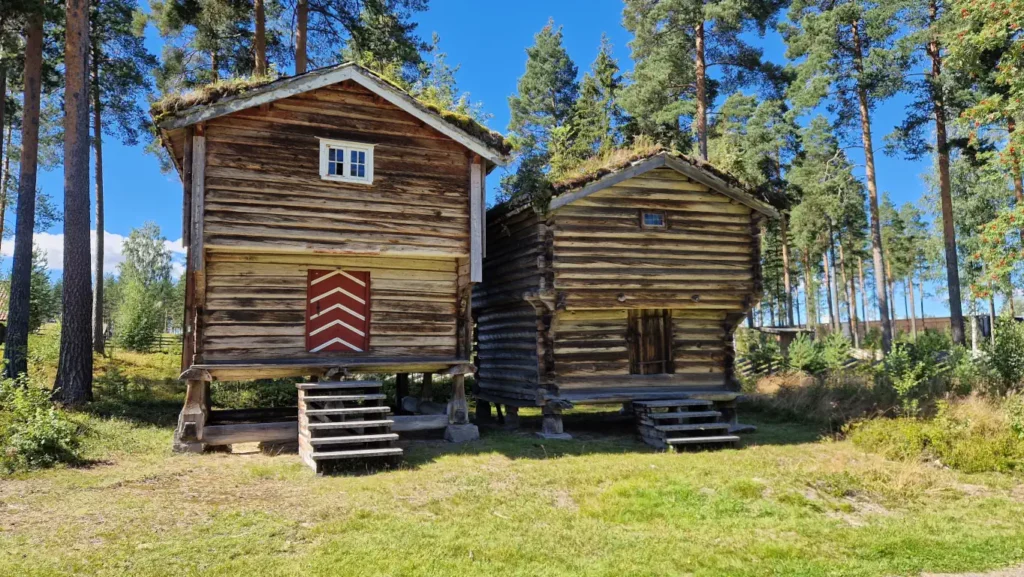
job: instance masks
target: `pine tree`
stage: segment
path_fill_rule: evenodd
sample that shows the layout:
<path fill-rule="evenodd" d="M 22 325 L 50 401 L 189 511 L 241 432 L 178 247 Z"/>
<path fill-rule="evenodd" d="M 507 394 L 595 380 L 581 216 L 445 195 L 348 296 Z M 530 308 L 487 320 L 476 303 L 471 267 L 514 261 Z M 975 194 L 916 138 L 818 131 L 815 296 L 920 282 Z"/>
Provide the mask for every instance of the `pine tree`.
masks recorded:
<path fill-rule="evenodd" d="M 636 130 L 685 151 L 691 148 L 692 134 L 696 136 L 698 155 L 708 159 L 708 114 L 717 94 L 733 92 L 737 87 L 765 80 L 766 68 L 761 60 L 761 51 L 743 39 L 749 33 L 763 34 L 785 2 L 781 0 L 626 0 L 622 25 L 635 36 L 630 45 L 635 66 L 632 83 L 623 99 L 623 106 L 637 122 Z M 708 68 L 713 66 L 720 70 L 720 76 L 713 79 L 708 75 Z M 689 119 L 691 127 L 681 125 L 683 118 Z"/>
<path fill-rule="evenodd" d="M 872 253 L 876 279 L 876 295 L 882 326 L 883 352 L 889 352 L 892 341 L 892 327 L 889 321 L 889 298 L 885 295 L 880 220 L 872 134 L 871 111 L 876 104 L 900 90 L 908 61 L 906 51 L 895 45 L 899 5 L 894 2 L 857 0 L 795 0 L 791 6 L 789 16 L 791 22 L 780 27 L 788 46 L 787 57 L 799 61 L 790 95 L 798 106 L 811 108 L 829 97 L 829 109 L 837 116 L 837 124 L 843 128 L 859 125 L 865 160 L 866 180 L 869 196 Z"/>
<path fill-rule="evenodd" d="M 43 28 L 44 18 L 41 5 L 34 5 L 27 13 L 25 19 L 24 95 L 23 100 L 20 171 L 14 256 L 12 268 L 7 332 L 4 351 L 6 377 L 15 378 L 27 373 L 27 350 L 30 316 L 30 293 L 33 240 L 33 226 L 35 218 L 36 183 L 39 143 L 39 127 L 43 65 Z"/>
<path fill-rule="evenodd" d="M 79 405 L 92 400 L 92 358 L 91 326 L 92 290 L 90 278 L 89 119 L 89 80 L 88 59 L 90 46 L 89 29 L 89 6 L 87 0 L 67 0 L 66 9 L 64 175 L 64 252 L 61 339 L 57 372 L 52 395 L 53 400 L 66 405 Z"/>
<path fill-rule="evenodd" d="M 915 64 L 924 63 L 926 70 L 924 76 L 910 75 L 905 79 L 905 84 L 916 99 L 905 109 L 907 115 L 902 124 L 888 138 L 887 152 L 903 151 L 908 158 L 917 159 L 929 153 L 935 153 L 940 196 L 941 218 L 946 267 L 946 285 L 949 289 L 950 326 L 952 342 L 961 345 L 965 343 L 955 229 L 952 201 L 950 167 L 950 144 L 947 126 L 954 121 L 966 104 L 962 75 L 959 79 L 946 71 L 946 56 L 943 44 L 957 18 L 946 9 L 946 2 L 938 0 L 907 0 L 903 19 L 909 31 L 902 41 L 906 50 L 915 56 Z M 927 141 L 933 130 L 935 137 L 934 146 Z"/>
<path fill-rule="evenodd" d="M 93 0 L 91 19 L 90 86 L 92 101 L 93 146 L 95 162 L 95 190 L 96 258 L 94 263 L 93 326 L 93 349 L 103 355 L 105 341 L 103 333 L 104 306 L 104 205 L 103 146 L 104 134 L 115 136 L 125 145 L 132 146 L 138 144 L 148 119 L 139 102 L 152 91 L 151 71 L 157 64 L 157 59 L 145 49 L 140 16 L 136 0 Z"/>

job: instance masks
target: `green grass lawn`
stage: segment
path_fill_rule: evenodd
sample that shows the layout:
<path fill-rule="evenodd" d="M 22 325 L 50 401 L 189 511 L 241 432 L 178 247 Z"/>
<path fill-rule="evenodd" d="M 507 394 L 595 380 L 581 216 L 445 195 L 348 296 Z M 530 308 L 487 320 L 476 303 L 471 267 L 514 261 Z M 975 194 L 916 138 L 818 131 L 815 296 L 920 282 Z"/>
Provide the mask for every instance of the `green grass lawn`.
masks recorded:
<path fill-rule="evenodd" d="M 0 575 L 337 575 L 380 576 L 403 575 L 804 575 L 879 576 L 992 569 L 1024 562 L 1024 478 L 1002 474 L 966 475 L 928 464 L 887 461 L 843 441 L 821 440 L 813 429 L 747 413 L 744 419 L 761 427 L 739 450 L 673 454 L 657 453 L 633 438 L 631 425 L 609 413 L 581 412 L 567 416 L 566 429 L 577 436 L 573 441 L 542 441 L 529 433 L 540 425 L 537 413 L 529 413 L 521 433 L 484 429 L 482 441 L 457 446 L 438 441 L 408 441 L 404 466 L 375 474 L 318 478 L 293 455 L 235 454 L 173 455 L 169 448 L 177 403 L 173 381 L 150 378 L 138 387 L 167 391 L 165 397 L 135 393 L 135 401 L 105 399 L 102 393 L 92 413 L 76 416 L 88 429 L 85 467 L 32 472 L 0 479 Z M 144 358 L 121 357 L 122 372 L 140 378 L 163 365 Z"/>

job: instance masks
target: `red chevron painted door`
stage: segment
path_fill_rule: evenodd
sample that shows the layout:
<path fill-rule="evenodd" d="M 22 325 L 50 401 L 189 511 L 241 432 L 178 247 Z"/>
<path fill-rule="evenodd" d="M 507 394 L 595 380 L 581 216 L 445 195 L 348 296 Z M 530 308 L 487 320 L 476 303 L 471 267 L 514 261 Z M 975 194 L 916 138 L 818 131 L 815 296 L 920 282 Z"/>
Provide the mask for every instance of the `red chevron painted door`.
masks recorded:
<path fill-rule="evenodd" d="M 370 307 L 370 273 L 338 270 L 309 270 L 307 287 L 306 340 L 307 350 L 312 353 L 331 352 L 364 353 L 369 349 Z"/>

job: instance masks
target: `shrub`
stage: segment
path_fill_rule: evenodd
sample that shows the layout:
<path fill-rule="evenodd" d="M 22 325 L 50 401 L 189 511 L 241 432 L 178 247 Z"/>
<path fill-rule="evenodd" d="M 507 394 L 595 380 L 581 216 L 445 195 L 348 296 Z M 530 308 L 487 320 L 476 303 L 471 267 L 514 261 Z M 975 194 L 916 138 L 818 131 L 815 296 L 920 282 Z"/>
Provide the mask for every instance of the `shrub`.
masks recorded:
<path fill-rule="evenodd" d="M 1019 323 L 1011 319 L 999 319 L 995 327 L 994 342 L 986 343 L 985 350 L 988 361 L 988 365 L 994 376 L 995 392 L 1001 395 L 1011 391 L 1020 390 L 1024 380 L 1024 323 Z"/>
<path fill-rule="evenodd" d="M 117 327 L 119 344 L 125 348 L 134 351 L 143 351 L 149 349 L 155 341 L 162 327 L 162 318 L 157 297 L 153 292 L 144 285 L 142 281 L 132 276 L 127 279 L 122 289 L 122 301 L 119 307 L 115 326 Z"/>
<path fill-rule="evenodd" d="M 806 334 L 799 334 L 792 342 L 788 349 L 787 366 L 792 369 L 806 372 L 812 374 L 817 374 L 821 372 L 825 369 L 825 364 L 822 356 L 821 347 Z"/>
<path fill-rule="evenodd" d="M 949 368 L 948 377 L 948 385 L 949 391 L 958 396 L 966 396 L 978 390 L 985 379 L 985 367 L 975 360 L 970 350 L 963 346 L 958 345 L 951 348 L 947 357 L 946 363 Z"/>
<path fill-rule="evenodd" d="M 999 403 L 977 397 L 940 403 L 938 414 L 932 421 L 909 418 L 893 419 L 876 419 L 857 423 L 848 429 L 850 438 L 856 445 L 891 458 L 937 460 L 945 465 L 964 472 L 1017 471 L 1024 469 L 1024 441 L 1015 422 L 1014 412 L 1021 409 L 1012 406 L 1010 400 Z"/>
<path fill-rule="evenodd" d="M 10 471 L 47 467 L 60 463 L 72 463 L 79 460 L 80 431 L 78 426 L 69 420 L 64 412 L 58 409 L 49 402 L 47 391 L 8 380 L 0 381 L 0 468 Z"/>
<path fill-rule="evenodd" d="M 901 342 L 896 344 L 885 360 L 886 377 L 898 396 L 904 413 L 911 415 L 917 415 L 922 399 L 926 396 L 928 380 L 931 377 L 929 367 L 932 363 L 918 359 L 913 352 L 913 347 Z"/>
<path fill-rule="evenodd" d="M 822 342 L 822 359 L 827 369 L 833 371 L 837 371 L 841 370 L 850 357 L 851 342 L 840 332 L 834 332 L 827 335 Z"/>
<path fill-rule="evenodd" d="M 823 377 L 811 378 L 797 372 L 776 377 L 774 394 L 752 394 L 748 399 L 754 408 L 774 413 L 787 419 L 813 423 L 834 431 L 840 430 L 846 423 L 882 413 L 896 402 L 891 387 L 877 385 L 874 380 L 848 371 L 843 371 L 836 373 L 828 373 Z"/>

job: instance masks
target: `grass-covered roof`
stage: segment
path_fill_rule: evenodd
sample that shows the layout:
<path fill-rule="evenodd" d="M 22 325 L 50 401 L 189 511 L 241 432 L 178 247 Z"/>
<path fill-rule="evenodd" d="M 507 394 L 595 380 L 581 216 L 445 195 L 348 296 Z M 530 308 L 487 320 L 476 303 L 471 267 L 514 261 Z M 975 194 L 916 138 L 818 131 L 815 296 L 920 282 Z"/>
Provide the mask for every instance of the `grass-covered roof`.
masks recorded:
<path fill-rule="evenodd" d="M 323 74 L 332 70 L 356 65 L 349 63 L 310 71 L 298 76 L 276 78 L 269 76 L 258 76 L 224 79 L 186 91 L 169 93 L 151 104 L 151 115 L 157 125 L 200 108 L 243 96 L 254 91 L 265 92 L 273 90 L 276 85 L 305 76 Z M 484 126 L 469 116 L 441 108 L 433 104 L 420 101 L 396 84 L 360 66 L 362 72 L 386 84 L 413 100 L 417 106 L 428 112 L 437 116 L 450 125 L 477 139 L 488 147 L 506 156 L 510 153 L 511 147 L 501 134 Z"/>

